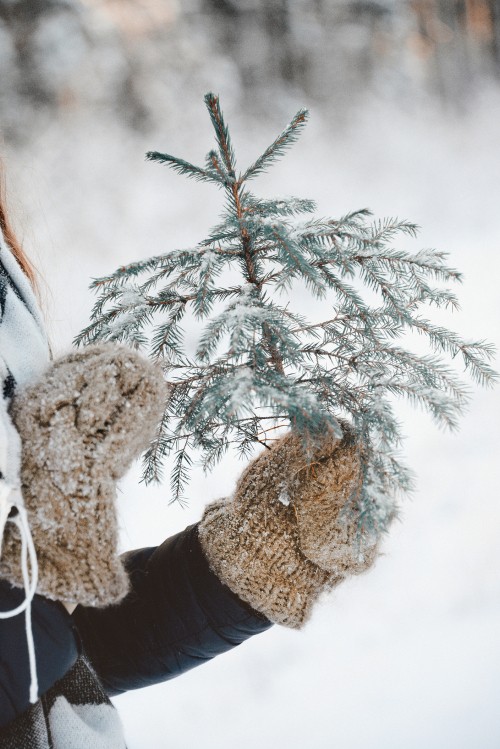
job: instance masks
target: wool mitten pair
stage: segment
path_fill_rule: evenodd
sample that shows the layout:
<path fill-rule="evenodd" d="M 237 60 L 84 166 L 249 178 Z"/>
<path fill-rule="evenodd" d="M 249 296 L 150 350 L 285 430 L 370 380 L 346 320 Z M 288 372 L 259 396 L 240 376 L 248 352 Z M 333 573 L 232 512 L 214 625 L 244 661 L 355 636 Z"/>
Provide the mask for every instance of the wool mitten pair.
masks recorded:
<path fill-rule="evenodd" d="M 115 503 L 117 480 L 123 476 L 130 464 L 147 447 L 162 414 L 166 395 L 166 384 L 159 368 L 126 347 L 102 343 L 65 356 L 51 365 L 40 382 L 32 385 L 16 395 L 11 406 L 11 417 L 22 439 L 22 491 L 38 562 L 38 593 L 52 599 L 95 606 L 104 606 L 118 601 L 126 595 L 129 587 L 128 578 L 117 553 L 118 530 Z M 19 530 L 11 523 L 7 523 L 0 563 L 0 577 L 22 588 Z"/>
<path fill-rule="evenodd" d="M 332 434 L 326 435 L 311 459 L 306 457 L 302 441 L 298 435 L 289 434 L 281 439 L 269 450 L 265 450 L 249 465 L 240 478 L 233 498 L 221 500 L 208 506 L 199 527 L 200 542 L 213 570 L 224 583 L 243 600 L 274 622 L 298 629 L 307 621 L 315 602 L 323 591 L 331 589 L 350 575 L 361 573 L 373 564 L 378 548 L 378 540 L 359 531 L 359 517 L 354 511 L 342 512 L 360 490 L 362 478 L 360 448 L 349 426 L 345 423 L 343 439 L 339 439 Z"/>

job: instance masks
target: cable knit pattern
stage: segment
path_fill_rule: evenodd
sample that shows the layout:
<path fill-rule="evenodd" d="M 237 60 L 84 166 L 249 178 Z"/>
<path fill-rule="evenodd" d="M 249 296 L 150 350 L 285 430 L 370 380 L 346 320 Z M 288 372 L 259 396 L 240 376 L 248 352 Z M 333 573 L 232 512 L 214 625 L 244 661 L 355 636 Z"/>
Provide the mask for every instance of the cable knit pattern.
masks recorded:
<path fill-rule="evenodd" d="M 102 606 L 117 602 L 128 592 L 128 578 L 117 555 L 117 523 L 115 507 L 115 483 L 147 445 L 162 414 L 167 388 L 160 369 L 130 349 L 110 344 L 101 344 L 65 356 L 52 365 L 39 383 L 19 391 L 13 400 L 11 415 L 22 440 L 22 488 L 39 565 L 38 593 L 52 599 Z M 21 587 L 19 534 L 16 527 L 7 523 L 0 566 L 0 576 Z"/>
<path fill-rule="evenodd" d="M 297 629 L 307 621 L 314 603 L 322 592 L 335 586 L 349 575 L 360 573 L 372 566 L 379 544 L 358 531 L 358 517 L 353 513 L 340 513 L 354 492 L 359 490 L 361 478 L 360 450 L 348 425 L 343 424 L 344 436 L 342 441 L 329 434 L 313 452 L 312 459 L 307 460 L 300 436 L 290 434 L 279 440 L 273 448 L 262 453 L 248 466 L 238 483 L 234 498 L 213 503 L 206 510 L 199 529 L 200 542 L 215 573 L 241 598 L 272 621 Z"/>

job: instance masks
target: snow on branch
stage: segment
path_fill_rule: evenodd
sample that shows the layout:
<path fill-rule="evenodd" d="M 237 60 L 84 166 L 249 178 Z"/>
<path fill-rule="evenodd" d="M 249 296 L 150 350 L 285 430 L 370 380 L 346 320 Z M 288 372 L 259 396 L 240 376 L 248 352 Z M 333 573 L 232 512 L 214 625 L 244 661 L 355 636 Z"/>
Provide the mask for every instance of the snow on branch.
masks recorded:
<path fill-rule="evenodd" d="M 148 350 L 150 356 L 163 362 L 172 388 L 157 435 L 144 455 L 144 481 L 162 481 L 165 458 L 175 456 L 171 477 L 172 500 L 181 500 L 196 456 L 208 471 L 232 448 L 247 457 L 255 445 L 269 446 L 285 427 L 297 430 L 310 445 L 328 428 L 341 435 L 342 420 L 348 420 L 360 439 L 364 477 L 362 489 L 345 512 L 355 511 L 364 532 L 384 530 L 397 510 L 398 495 L 412 489 L 413 476 L 400 457 L 401 429 L 393 411 L 394 398 L 403 398 L 428 411 L 437 423 L 455 429 L 471 395 L 453 366 L 459 362 L 476 383 L 489 386 L 497 376 L 488 361 L 494 356 L 493 346 L 482 340 L 467 342 L 456 333 L 431 322 L 422 312 L 432 307 L 458 308 L 458 298 L 447 285 L 463 281 L 460 272 L 446 264 L 447 254 L 433 249 L 406 251 L 392 245 L 400 235 L 416 236 L 416 225 L 394 218 L 373 221 L 371 211 L 361 208 L 338 219 L 314 217 L 315 202 L 297 197 L 261 198 L 247 190 L 246 182 L 262 173 L 296 141 L 309 115 L 303 109 L 252 165 L 237 177 L 234 147 L 216 95 L 209 93 L 205 101 L 216 136 L 216 148 L 208 151 L 204 169 L 176 157 L 153 151 L 146 156 L 192 178 L 213 183 L 225 192 L 226 203 L 219 221 L 197 246 L 134 262 L 92 282 L 91 287 L 98 295 L 89 324 L 75 340 L 80 345 L 102 340 L 121 341 Z M 312 320 L 302 292 L 299 303 L 295 291 L 298 282 L 313 299 L 322 299 L 327 312 L 324 320 Z M 430 353 L 419 356 L 401 345 L 408 332 L 418 332 L 429 344 Z M 197 323 L 197 341 L 187 335 L 182 325 L 188 313 Z"/>

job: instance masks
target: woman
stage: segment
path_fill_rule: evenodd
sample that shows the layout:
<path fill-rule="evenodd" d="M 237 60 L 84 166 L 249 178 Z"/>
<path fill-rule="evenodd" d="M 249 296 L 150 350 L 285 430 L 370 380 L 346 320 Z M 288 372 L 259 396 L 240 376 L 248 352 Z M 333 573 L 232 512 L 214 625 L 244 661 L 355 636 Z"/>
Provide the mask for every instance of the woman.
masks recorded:
<path fill-rule="evenodd" d="M 172 678 L 278 623 L 297 628 L 303 625 L 320 593 L 372 565 L 377 545 L 356 535 L 356 518 L 341 523 L 338 515 L 361 481 L 359 450 L 347 424 L 341 441 L 327 434 L 311 465 L 306 462 L 299 439 L 289 434 L 254 460 L 243 473 L 232 498 L 208 505 L 201 521 L 158 546 L 132 551 L 118 558 L 114 486 L 132 461 L 146 446 L 161 412 L 166 386 L 158 370 L 135 353 L 114 345 L 94 346 L 52 361 L 35 293 L 35 272 L 11 230 L 3 198 L 0 202 L 0 362 L 3 390 L 0 443 L 0 529 L 3 535 L 0 568 L 0 749 L 125 748 L 120 721 L 108 697 Z M 22 563 L 23 554 L 30 557 L 31 566 Z"/>

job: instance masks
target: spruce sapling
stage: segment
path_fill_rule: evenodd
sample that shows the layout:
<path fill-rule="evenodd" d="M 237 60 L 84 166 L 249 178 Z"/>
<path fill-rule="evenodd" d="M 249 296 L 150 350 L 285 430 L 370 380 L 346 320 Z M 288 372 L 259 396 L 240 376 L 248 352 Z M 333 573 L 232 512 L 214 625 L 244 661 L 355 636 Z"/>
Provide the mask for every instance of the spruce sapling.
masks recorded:
<path fill-rule="evenodd" d="M 358 210 L 339 219 L 314 218 L 315 202 L 301 198 L 261 199 L 249 191 L 249 183 L 264 171 L 296 141 L 306 123 L 309 112 L 300 110 L 281 134 L 247 170 L 238 173 L 231 138 L 216 96 L 210 92 L 204 97 L 218 143 L 201 168 L 167 153 L 148 152 L 147 159 L 168 165 L 181 174 L 218 186 L 227 198 L 220 221 L 196 247 L 168 252 L 124 266 L 104 278 L 95 279 L 90 287 L 99 293 L 89 324 L 75 340 L 78 345 L 110 340 L 148 349 L 152 359 L 161 360 L 172 387 L 156 437 L 144 455 L 144 481 L 161 481 L 165 458 L 175 452 L 171 480 L 173 499 L 180 500 L 195 456 L 199 456 L 205 470 L 210 470 L 233 445 L 245 457 L 258 444 L 266 446 L 287 426 L 300 432 L 307 447 L 328 429 L 342 435 L 341 419 L 350 421 L 362 445 L 363 485 L 360 495 L 352 498 L 350 509 L 358 511 L 362 531 L 384 531 L 396 510 L 398 494 L 412 489 L 412 474 L 400 459 L 401 429 L 393 409 L 393 396 L 401 396 L 428 410 L 437 422 L 454 429 L 468 399 L 468 390 L 442 356 L 460 357 L 473 380 L 485 386 L 497 376 L 488 363 L 494 348 L 482 340 L 467 342 L 421 315 L 422 306 L 458 308 L 456 294 L 438 283 L 461 282 L 461 274 L 446 264 L 446 253 L 427 249 L 414 253 L 391 246 L 397 235 L 416 235 L 416 225 L 392 218 L 373 222 L 369 210 Z M 294 292 L 301 283 L 312 297 L 326 300 L 332 309 L 328 320 L 310 320 L 303 304 L 294 306 Z M 428 354 L 418 356 L 397 342 L 413 330 L 423 335 L 431 346 Z M 189 313 L 200 323 L 196 351 L 187 352 L 182 322 Z M 378 301 L 369 304 L 365 288 Z"/>

